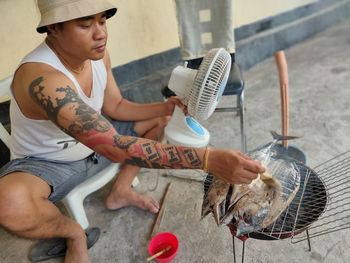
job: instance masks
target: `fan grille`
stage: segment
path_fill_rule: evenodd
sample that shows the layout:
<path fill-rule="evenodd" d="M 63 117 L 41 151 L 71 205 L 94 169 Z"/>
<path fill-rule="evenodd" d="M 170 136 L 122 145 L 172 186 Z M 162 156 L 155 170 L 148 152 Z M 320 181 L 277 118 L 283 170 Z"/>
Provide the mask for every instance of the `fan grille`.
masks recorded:
<path fill-rule="evenodd" d="M 204 58 L 195 77 L 193 87 L 190 91 L 188 102 L 188 110 L 191 115 L 198 120 L 204 120 L 208 119 L 215 109 L 226 85 L 231 66 L 231 58 L 229 53 L 224 48 L 219 48 L 215 49 L 211 49 Z"/>

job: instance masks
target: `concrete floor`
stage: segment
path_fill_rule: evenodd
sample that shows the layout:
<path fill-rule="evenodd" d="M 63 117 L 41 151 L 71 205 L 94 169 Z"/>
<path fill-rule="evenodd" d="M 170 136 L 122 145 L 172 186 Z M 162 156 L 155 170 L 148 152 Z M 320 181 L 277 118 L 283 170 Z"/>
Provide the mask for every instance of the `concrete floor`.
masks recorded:
<path fill-rule="evenodd" d="M 289 69 L 290 83 L 290 134 L 303 135 L 303 139 L 292 142 L 307 155 L 307 164 L 312 167 L 350 149 L 350 37 L 350 21 L 345 21 L 286 51 Z M 217 227 L 211 215 L 200 221 L 200 215 L 203 193 L 203 186 L 201 182 L 185 180 L 164 175 L 164 171 L 160 171 L 158 178 L 156 171 L 142 170 L 139 176 L 141 183 L 137 191 L 146 193 L 160 199 L 168 182 L 172 183 L 162 222 L 158 231 L 170 231 L 176 233 L 181 244 L 175 262 L 233 262 L 232 247 L 232 238 L 227 227 Z M 92 262 L 110 263 L 115 262 L 129 263 L 145 262 L 147 257 L 148 235 L 156 216 L 134 208 L 128 208 L 112 212 L 105 209 L 103 205 L 104 199 L 108 192 L 108 186 L 87 198 L 85 206 L 91 225 L 100 227 L 102 231 L 100 239 L 90 251 Z M 252 149 L 271 140 L 270 130 L 281 131 L 280 100 L 278 78 L 274 60 L 270 58 L 244 73 L 246 85 L 246 119 L 248 148 Z M 246 240 L 245 255 L 245 262 L 350 262 L 350 229 L 342 231 L 311 239 L 312 251 L 309 253 L 306 241 L 294 244 L 289 240 L 265 241 L 250 239 Z M 218 147 L 239 148 L 239 122 L 233 113 L 216 113 L 205 124 L 212 136 L 211 144 Z M 35 241 L 20 239 L 0 229 L 0 263 L 28 263 L 27 253 Z M 239 259 L 241 254 L 241 242 L 236 240 L 236 249 Z M 62 262 L 61 258 L 47 261 L 51 263 Z M 222 103 L 230 103 L 231 98 L 225 97 Z M 197 174 L 193 171 L 182 174 Z"/>

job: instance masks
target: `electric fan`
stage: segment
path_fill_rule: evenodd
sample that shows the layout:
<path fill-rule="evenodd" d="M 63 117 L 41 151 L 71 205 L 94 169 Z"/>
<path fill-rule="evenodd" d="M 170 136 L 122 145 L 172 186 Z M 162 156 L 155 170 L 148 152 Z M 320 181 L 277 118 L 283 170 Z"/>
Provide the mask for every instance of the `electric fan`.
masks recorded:
<path fill-rule="evenodd" d="M 168 141 L 172 144 L 193 147 L 203 147 L 208 145 L 210 137 L 209 133 L 197 120 L 201 121 L 209 118 L 214 111 L 221 97 L 227 82 L 231 66 L 231 58 L 229 53 L 223 48 L 216 48 L 209 51 L 205 56 L 198 70 L 187 68 L 187 63 L 183 66 L 177 66 L 173 71 L 170 78 L 168 87 L 178 96 L 187 107 L 189 115 L 185 116 L 181 109 L 176 106 L 172 117 L 165 130 L 165 135 Z"/>

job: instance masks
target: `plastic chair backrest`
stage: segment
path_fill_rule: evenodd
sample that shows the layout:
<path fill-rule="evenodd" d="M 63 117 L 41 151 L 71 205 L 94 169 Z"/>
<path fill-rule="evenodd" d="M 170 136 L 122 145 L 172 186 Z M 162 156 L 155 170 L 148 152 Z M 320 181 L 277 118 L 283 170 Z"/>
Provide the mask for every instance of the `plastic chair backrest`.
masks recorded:
<path fill-rule="evenodd" d="M 0 103 L 3 102 L 8 101 L 10 98 L 10 88 L 13 78 L 13 76 L 10 76 L 0 81 Z M 9 132 L 5 129 L 4 124 L 0 122 L 0 138 L 3 143 L 9 148 L 10 144 L 10 136 Z"/>

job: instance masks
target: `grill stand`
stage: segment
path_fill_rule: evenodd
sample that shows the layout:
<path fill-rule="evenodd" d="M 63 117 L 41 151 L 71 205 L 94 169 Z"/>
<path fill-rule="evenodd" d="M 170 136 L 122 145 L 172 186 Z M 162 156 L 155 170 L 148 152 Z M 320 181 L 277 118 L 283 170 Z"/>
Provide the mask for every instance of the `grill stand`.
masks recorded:
<path fill-rule="evenodd" d="M 311 252 L 311 242 L 308 229 L 306 229 L 307 240 L 309 249 L 309 252 Z"/>
<path fill-rule="evenodd" d="M 236 263 L 236 259 L 235 244 L 235 238 L 237 237 L 233 236 L 232 235 L 233 250 L 234 263 Z M 242 245 L 242 263 L 244 263 L 244 259 L 245 247 L 245 240 L 242 240 L 243 244 Z"/>
<path fill-rule="evenodd" d="M 238 262 L 236 260 L 236 253 L 235 238 L 236 238 L 242 241 L 242 250 L 241 263 L 244 263 L 245 247 L 245 243 L 247 239 L 247 237 L 242 238 L 242 239 L 237 237 L 233 235 L 232 236 L 233 253 L 234 263 Z M 309 235 L 308 229 L 306 229 L 306 231 L 308 247 L 309 252 L 311 252 L 311 241 Z"/>

